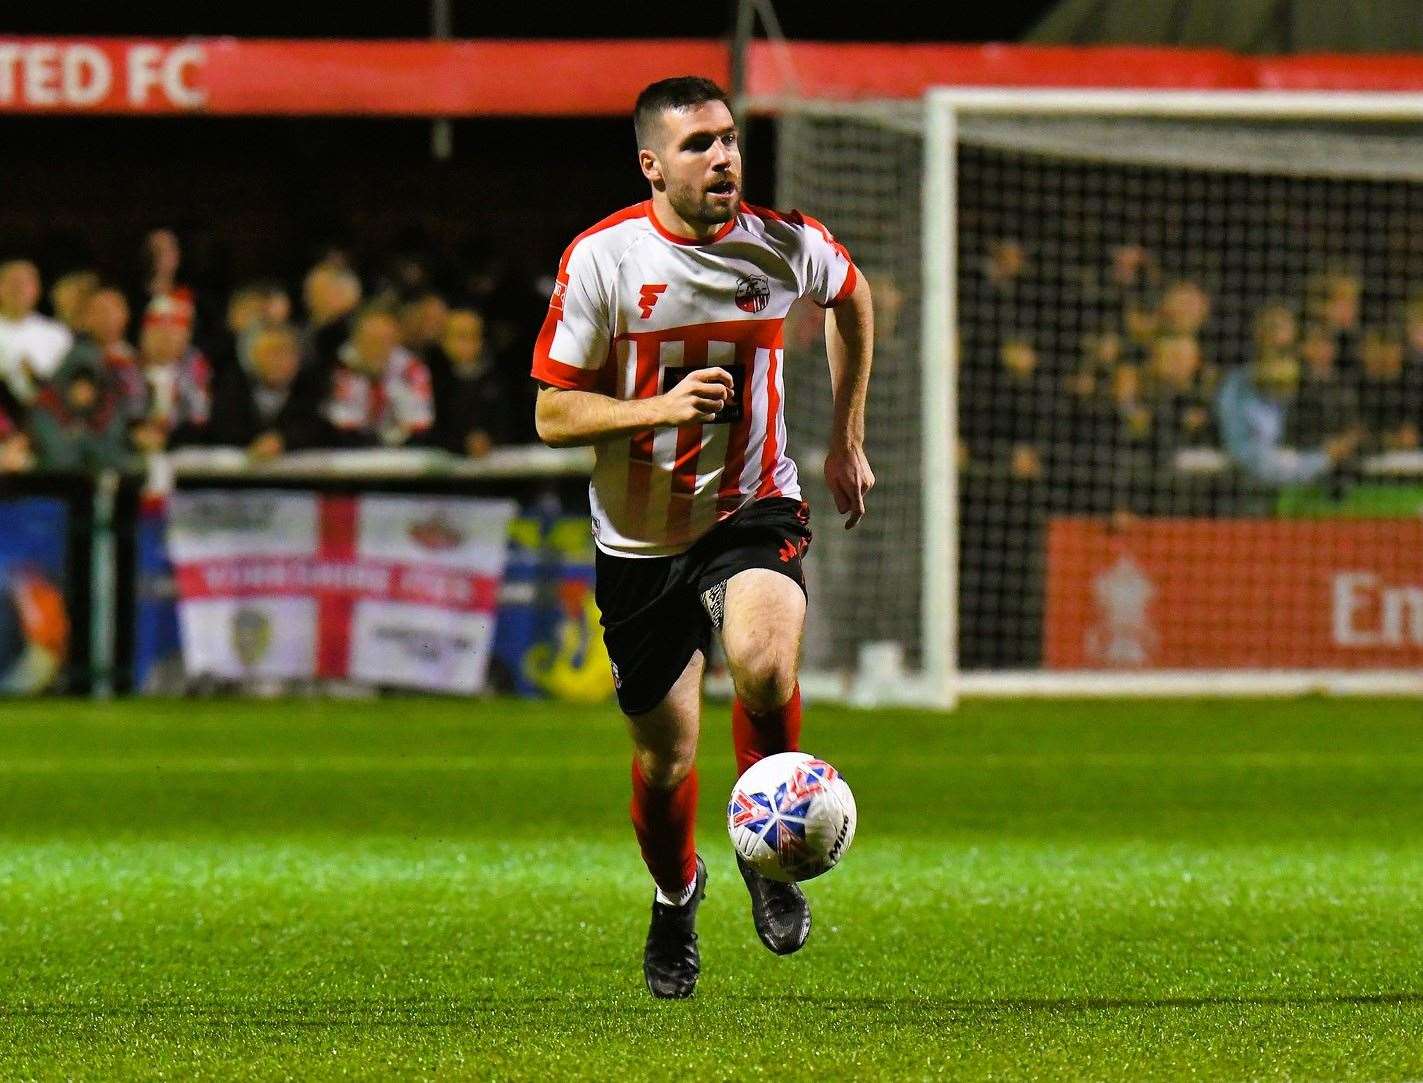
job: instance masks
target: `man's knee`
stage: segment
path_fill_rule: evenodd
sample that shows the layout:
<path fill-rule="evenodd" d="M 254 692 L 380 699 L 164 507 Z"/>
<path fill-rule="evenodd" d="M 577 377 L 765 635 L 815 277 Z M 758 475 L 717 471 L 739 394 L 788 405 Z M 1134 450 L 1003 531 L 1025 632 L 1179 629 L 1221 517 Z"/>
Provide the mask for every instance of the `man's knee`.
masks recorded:
<path fill-rule="evenodd" d="M 637 746 L 635 755 L 639 770 L 645 782 L 654 789 L 673 789 L 681 783 L 695 766 L 695 748 L 657 749 Z"/>
<path fill-rule="evenodd" d="M 755 653 L 734 671 L 737 696 L 748 710 L 755 714 L 776 710 L 792 698 L 797 680 L 795 651 L 770 648 Z"/>

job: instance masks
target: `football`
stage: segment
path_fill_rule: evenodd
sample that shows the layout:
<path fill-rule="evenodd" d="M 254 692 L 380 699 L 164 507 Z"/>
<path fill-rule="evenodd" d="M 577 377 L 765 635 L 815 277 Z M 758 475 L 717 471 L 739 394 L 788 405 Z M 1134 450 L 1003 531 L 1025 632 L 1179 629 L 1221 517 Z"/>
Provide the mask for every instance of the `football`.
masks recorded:
<path fill-rule="evenodd" d="M 854 797 L 843 776 L 829 763 L 802 752 L 787 752 L 765 757 L 749 767 L 735 784 L 728 807 L 728 829 L 736 851 L 766 877 L 785 882 L 809 880 L 826 872 L 838 863 L 854 839 L 857 818 Z"/>

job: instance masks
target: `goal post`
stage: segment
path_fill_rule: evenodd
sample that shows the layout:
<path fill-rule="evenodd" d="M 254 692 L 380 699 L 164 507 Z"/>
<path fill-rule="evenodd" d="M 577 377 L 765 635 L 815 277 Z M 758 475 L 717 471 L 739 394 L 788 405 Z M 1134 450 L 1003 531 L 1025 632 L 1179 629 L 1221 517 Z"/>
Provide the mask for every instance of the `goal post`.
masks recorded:
<path fill-rule="evenodd" d="M 758 101 L 777 114 L 777 200 L 825 220 L 871 279 L 880 318 L 868 448 L 879 483 L 859 539 L 822 512 L 808 571 L 813 597 L 805 660 L 807 690 L 859 702 L 951 706 L 960 695 L 1275 695 L 1307 692 L 1412 693 L 1423 691 L 1423 185 L 1423 94 L 932 89 L 921 102 Z M 830 417 L 818 340 L 792 320 L 787 339 L 788 428 L 813 504 L 827 505 L 818 467 Z"/>

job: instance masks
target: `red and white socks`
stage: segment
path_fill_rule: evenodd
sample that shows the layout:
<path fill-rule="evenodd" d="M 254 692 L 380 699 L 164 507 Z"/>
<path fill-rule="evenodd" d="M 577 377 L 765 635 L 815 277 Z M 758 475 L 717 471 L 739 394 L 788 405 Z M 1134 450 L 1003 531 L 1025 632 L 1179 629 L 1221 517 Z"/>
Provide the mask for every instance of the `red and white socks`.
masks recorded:
<path fill-rule="evenodd" d="M 695 768 L 671 789 L 658 789 L 647 783 L 635 757 L 632 766 L 631 817 L 644 861 L 657 887 L 656 900 L 664 905 L 681 906 L 691 902 L 696 887 L 695 815 L 698 793 L 698 780 Z M 800 690 L 798 684 L 788 702 L 773 711 L 752 713 L 737 698 L 732 707 L 732 725 L 738 775 L 761 758 L 781 752 L 798 750 L 802 715 Z"/>
<path fill-rule="evenodd" d="M 669 789 L 654 788 L 645 779 L 635 758 L 632 767 L 631 817 L 644 861 L 657 886 L 658 901 L 671 905 L 682 905 L 690 901 L 695 890 L 696 866 L 694 828 L 698 789 L 697 773 L 694 767 L 677 785 Z"/>

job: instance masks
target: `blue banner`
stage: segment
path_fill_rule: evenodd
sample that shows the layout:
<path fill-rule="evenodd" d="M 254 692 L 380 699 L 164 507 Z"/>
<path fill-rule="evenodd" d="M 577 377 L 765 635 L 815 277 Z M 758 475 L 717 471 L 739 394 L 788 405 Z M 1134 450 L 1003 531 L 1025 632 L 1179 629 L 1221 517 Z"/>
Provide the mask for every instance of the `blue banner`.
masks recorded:
<path fill-rule="evenodd" d="M 69 521 L 67 501 L 52 497 L 0 498 L 0 693 L 24 695 L 48 691 L 60 686 L 70 654 L 71 637 L 70 618 L 65 596 Z"/>

